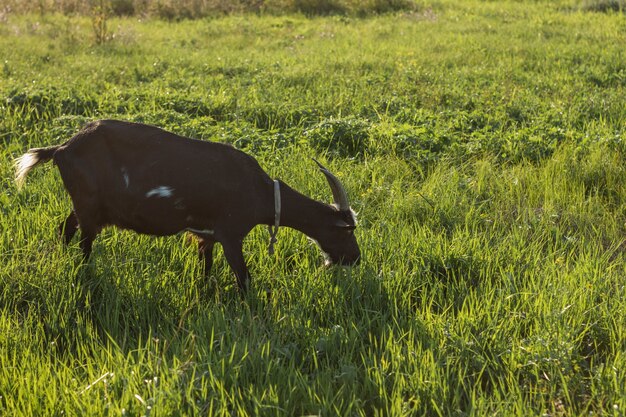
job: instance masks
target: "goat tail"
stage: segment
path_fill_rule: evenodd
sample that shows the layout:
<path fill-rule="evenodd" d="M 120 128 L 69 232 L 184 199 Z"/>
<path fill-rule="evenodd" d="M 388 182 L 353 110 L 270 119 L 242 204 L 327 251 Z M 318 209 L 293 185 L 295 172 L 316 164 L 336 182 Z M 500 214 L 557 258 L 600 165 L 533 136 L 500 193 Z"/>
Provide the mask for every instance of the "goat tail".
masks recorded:
<path fill-rule="evenodd" d="M 21 188 L 25 180 L 26 175 L 36 166 L 42 163 L 44 163 L 52 159 L 54 154 L 60 146 L 50 146 L 52 147 L 30 149 L 28 152 L 17 158 L 14 161 L 16 171 L 15 180 L 18 188 Z"/>

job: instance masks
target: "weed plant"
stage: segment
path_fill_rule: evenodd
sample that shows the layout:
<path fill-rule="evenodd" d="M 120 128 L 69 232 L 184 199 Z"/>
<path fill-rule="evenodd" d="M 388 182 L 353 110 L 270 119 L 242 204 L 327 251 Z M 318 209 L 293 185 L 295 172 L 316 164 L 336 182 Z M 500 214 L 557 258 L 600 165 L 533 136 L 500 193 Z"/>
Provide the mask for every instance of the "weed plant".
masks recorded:
<path fill-rule="evenodd" d="M 94 45 L 89 17 L 31 14 L 5 16 L 0 32 L 0 416 L 57 415 L 238 415 L 474 416 L 493 415 L 623 415 L 626 404 L 626 258 L 625 92 L 626 72 L 623 43 L 626 27 L 623 14 L 588 13 L 549 2 L 440 2 L 419 12 L 366 18 L 245 15 L 177 22 L 114 17 L 109 21 L 110 41 Z M 314 198 L 330 201 L 329 189 L 310 158 L 319 158 L 344 181 L 360 221 L 357 235 L 364 256 L 360 267 L 324 269 L 318 249 L 298 233 L 281 228 L 274 257 L 267 255 L 268 232 L 260 227 L 244 243 L 253 279 L 250 294 L 241 302 L 232 273 L 218 249 L 213 274 L 203 279 L 195 249 L 181 236 L 158 238 L 107 228 L 96 241 L 90 262 L 83 265 L 77 243 L 63 249 L 54 232 L 71 207 L 56 167 L 34 170 L 22 192 L 14 186 L 12 160 L 30 148 L 64 142 L 88 120 L 114 118 L 150 123 L 195 138 L 229 143 L 254 155 L 268 172 Z"/>

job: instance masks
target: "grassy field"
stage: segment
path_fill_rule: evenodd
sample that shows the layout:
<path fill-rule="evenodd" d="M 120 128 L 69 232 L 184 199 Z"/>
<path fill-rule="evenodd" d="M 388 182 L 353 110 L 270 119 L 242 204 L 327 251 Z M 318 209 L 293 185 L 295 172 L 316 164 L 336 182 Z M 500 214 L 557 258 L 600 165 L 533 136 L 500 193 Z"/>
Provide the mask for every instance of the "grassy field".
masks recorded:
<path fill-rule="evenodd" d="M 626 404 L 626 90 L 626 20 L 623 14 L 584 12 L 566 2 L 452 2 L 439 0 L 414 12 L 364 18 L 250 15 L 172 22 L 132 17 L 110 19 L 106 43 L 96 46 L 90 17 L 2 14 L 0 30 L 0 416 L 66 415 L 181 416 L 185 415 L 342 416 L 624 415 Z M 235 279 L 219 250 L 211 277 L 203 279 L 194 247 L 182 236 L 155 238 L 107 228 L 96 241 L 90 264 L 82 265 L 78 244 L 63 248 L 54 231 L 71 207 L 56 167 L 34 170 L 21 192 L 14 186 L 12 160 L 29 148 L 62 143 L 90 119 L 115 118 L 150 123 L 191 137 L 230 143 L 254 155 L 269 173 L 316 199 L 331 201 L 329 188 L 309 157 L 319 158 L 344 181 L 361 224 L 356 233 L 364 256 L 360 267 L 324 269 L 319 250 L 302 235 L 282 228 L 274 257 L 267 254 L 268 231 L 256 228 L 246 241 L 245 252 L 253 276 L 252 289 L 244 302 L 238 296 Z"/>

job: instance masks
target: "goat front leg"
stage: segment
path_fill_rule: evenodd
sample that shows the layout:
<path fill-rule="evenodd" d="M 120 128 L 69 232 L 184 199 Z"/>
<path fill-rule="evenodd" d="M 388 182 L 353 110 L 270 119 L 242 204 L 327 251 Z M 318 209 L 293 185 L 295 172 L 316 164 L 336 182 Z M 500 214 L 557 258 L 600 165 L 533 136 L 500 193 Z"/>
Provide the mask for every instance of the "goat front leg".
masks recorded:
<path fill-rule="evenodd" d="M 241 295 L 243 296 L 247 291 L 249 287 L 251 278 L 243 256 L 242 247 L 242 239 L 235 239 L 231 241 L 222 242 L 222 245 L 226 259 L 236 276 Z"/>

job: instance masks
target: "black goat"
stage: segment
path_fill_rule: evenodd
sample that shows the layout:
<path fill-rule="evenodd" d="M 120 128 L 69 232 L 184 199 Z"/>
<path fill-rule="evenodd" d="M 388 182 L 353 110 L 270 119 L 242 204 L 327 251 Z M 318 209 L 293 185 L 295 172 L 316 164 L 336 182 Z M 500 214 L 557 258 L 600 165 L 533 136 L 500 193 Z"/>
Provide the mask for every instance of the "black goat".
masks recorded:
<path fill-rule="evenodd" d="M 354 233 L 356 222 L 344 188 L 334 175 L 318 163 L 332 190 L 335 205 L 327 205 L 304 196 L 281 181 L 273 181 L 262 169 L 254 158 L 228 145 L 185 138 L 152 126 L 113 120 L 91 122 L 64 144 L 45 148 L 32 149 L 16 160 L 16 180 L 19 187 L 32 167 L 52 159 L 59 169 L 64 184 L 73 201 L 73 210 L 58 228 L 65 244 L 69 242 L 80 227 L 81 233 L 80 246 L 85 258 L 89 257 L 94 239 L 104 226 L 112 225 L 150 235 L 163 236 L 186 231 L 198 236 L 200 253 L 204 260 L 206 274 L 211 269 L 214 243 L 221 243 L 226 258 L 236 275 L 239 287 L 244 292 L 249 287 L 250 277 L 242 252 L 242 240 L 258 223 L 270 226 L 273 242 L 278 225 L 295 228 L 315 240 L 333 263 L 354 264 L 359 261 L 360 252 Z"/>

